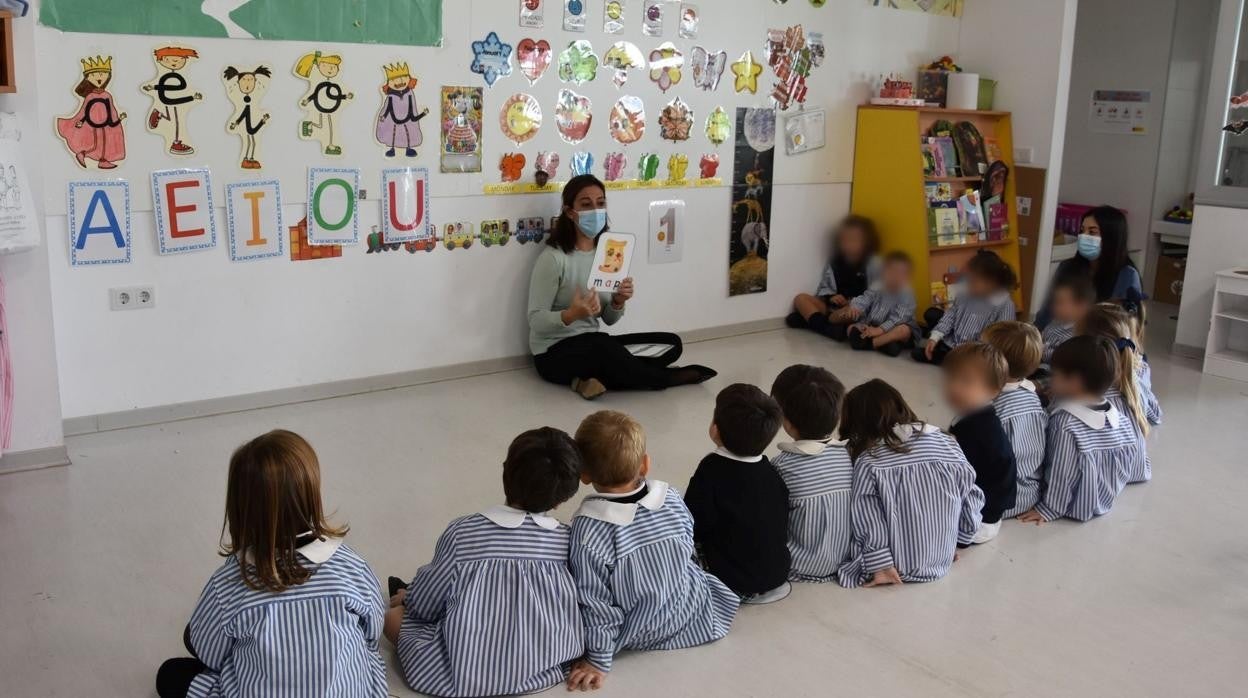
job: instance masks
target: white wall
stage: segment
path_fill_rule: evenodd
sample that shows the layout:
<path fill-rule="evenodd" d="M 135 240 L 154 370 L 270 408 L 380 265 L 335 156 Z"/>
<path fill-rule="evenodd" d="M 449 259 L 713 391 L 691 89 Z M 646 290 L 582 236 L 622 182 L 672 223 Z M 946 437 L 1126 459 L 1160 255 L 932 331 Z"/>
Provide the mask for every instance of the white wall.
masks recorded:
<path fill-rule="evenodd" d="M 231 265 L 224 249 L 158 259 L 149 214 L 136 212 L 134 263 L 106 268 L 69 268 L 63 194 L 66 179 L 77 176 L 48 128 L 42 143 L 50 154 L 45 199 L 49 203 L 50 258 L 64 416 L 72 417 L 212 398 L 526 353 L 525 294 L 533 246 L 408 255 L 405 251 L 366 256 L 363 246 L 345 250 L 343 259 L 294 263 L 282 259 Z M 688 53 L 695 43 L 729 51 L 731 62 L 749 47 L 761 61 L 765 27 L 799 23 L 825 34 L 829 57 L 811 81 L 811 106 L 829 107 L 829 148 L 797 159 L 777 155 L 769 293 L 727 299 L 728 189 L 611 193 L 613 224 L 620 230 L 645 230 L 647 201 L 671 196 L 686 199 L 694 232 L 687 239 L 684 264 L 635 268 L 639 292 L 621 329 L 692 329 L 782 316 L 793 294 L 810 288 L 822 262 L 825 230 L 848 209 L 855 106 L 867 98 L 869 81 L 881 72 L 904 71 L 958 48 L 958 20 L 870 7 L 864 3 L 833 3 L 818 10 L 805 3 L 754 3 L 748 11 L 706 11 L 698 42 L 671 39 Z M 594 21 L 585 36 L 559 32 L 557 9 L 548 10 L 547 29 L 529 33 L 516 27 L 514 0 L 446 2 L 445 45 L 437 49 L 348 45 L 330 47 L 348 58 L 344 74 L 359 96 L 344 163 L 361 167 L 372 194 L 383 158 L 366 133 L 377 104 L 378 64 L 406 58 L 423 78 L 420 95 L 431 104 L 438 84 L 481 84 L 468 70 L 468 42 L 495 28 L 510 43 L 526 35 L 546 37 L 556 46 L 574 38 L 590 38 L 601 53 L 606 39 Z M 208 103 L 192 112 L 203 154 L 191 162 L 213 168 L 216 186 L 242 177 L 233 167 L 237 145 L 220 127 L 226 115 L 217 72 L 229 61 L 271 63 L 278 79 L 266 102 L 280 121 L 267 146 L 286 199 L 288 221 L 300 218 L 304 167 L 321 162 L 294 134 L 296 80 L 287 71 L 306 44 L 193 39 L 203 58 L 192 75 L 204 82 Z M 487 93 L 484 175 L 435 175 L 433 217 L 436 222 L 554 214 L 555 196 L 494 197 L 477 196 L 482 181 L 497 181 L 497 158 L 511 148 L 491 123 L 503 98 L 515 91 L 531 91 L 547 107 L 561 85 L 551 70 L 532 90 L 517 73 Z M 64 34 L 38 28 L 40 81 L 56 87 L 40 102 L 39 123 L 73 110 L 71 87 L 79 54 L 115 55 L 117 99 L 134 115 L 144 114 L 148 104 L 136 87 L 153 72 L 147 54 L 157 39 Z M 713 103 L 729 108 L 759 104 L 764 97 L 734 94 L 728 74 L 716 93 L 696 93 L 685 84 L 663 97 L 643 75 L 633 75 L 624 92 L 644 96 L 653 131 L 628 153 L 685 151 L 693 162 L 710 147 L 700 134 L 702 121 Z M 133 182 L 137 210 L 148 208 L 146 180 L 149 170 L 179 165 L 157 154 L 157 139 L 131 123 L 128 135 L 133 154 L 119 173 Z M 676 94 L 695 105 L 699 135 L 684 148 L 659 145 L 653 115 Z M 108 287 L 154 282 L 158 300 L 153 311 L 109 312 Z M 582 90 L 594 99 L 598 134 L 617 90 L 602 76 Z M 541 135 L 522 149 L 532 159 L 538 149 L 557 149 L 566 165 L 574 148 L 557 141 L 549 114 Z M 623 36 L 647 50 L 658 44 L 632 23 Z M 720 148 L 722 176 L 731 175 L 731 149 Z M 377 202 L 365 205 L 362 226 L 376 222 Z M 609 146 L 605 141 L 590 144 L 600 163 Z M 430 147 L 419 162 L 436 169 Z"/>
<path fill-rule="evenodd" d="M 14 255 L 0 255 L 0 274 L 5 280 L 7 296 L 6 311 L 14 374 L 14 417 L 11 452 L 55 447 L 63 444 L 47 247 Z M 19 115 L 24 136 L 22 141 L 23 155 L 29 166 L 33 187 L 39 187 L 40 165 L 39 132 L 48 125 L 37 116 L 37 85 L 34 61 L 34 16 L 14 20 L 15 65 L 18 93 L 0 96 L 0 111 L 12 111 Z M 35 206 L 42 211 L 42 200 L 36 195 Z"/>
<path fill-rule="evenodd" d="M 1175 342 L 1181 348 L 1204 348 L 1207 342 L 1215 283 L 1214 273 L 1226 269 L 1248 266 L 1248 210 L 1200 205 L 1196 207 L 1192 228 L 1192 244 L 1189 251 Z"/>

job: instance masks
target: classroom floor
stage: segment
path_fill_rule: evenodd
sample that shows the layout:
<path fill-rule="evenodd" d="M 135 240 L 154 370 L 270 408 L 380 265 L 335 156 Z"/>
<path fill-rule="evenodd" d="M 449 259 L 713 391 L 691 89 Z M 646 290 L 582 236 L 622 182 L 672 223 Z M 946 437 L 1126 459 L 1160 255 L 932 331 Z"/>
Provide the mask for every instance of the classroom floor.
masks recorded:
<path fill-rule="evenodd" d="M 647 429 L 655 476 L 683 487 L 700 457 L 711 448 L 706 433 L 715 391 L 737 380 L 767 386 L 782 367 L 798 362 L 823 364 L 851 385 L 876 376 L 895 382 L 922 417 L 946 426 L 950 415 L 938 402 L 937 371 L 902 358 L 857 354 L 807 332 L 782 330 L 690 345 L 686 359 L 718 367 L 722 376 L 708 384 L 657 394 L 617 394 L 590 405 L 524 371 L 69 439 L 73 467 L 0 476 L 0 696 L 151 696 L 157 664 L 182 652 L 181 632 L 205 579 L 220 562 L 214 553 L 221 522 L 227 457 L 235 445 L 268 428 L 287 427 L 308 436 L 323 460 L 325 502 L 353 527 L 349 539 L 381 575 L 410 576 L 429 556 L 447 520 L 500 502 L 499 468 L 508 442 L 519 430 L 547 424 L 570 430 L 591 410 L 608 407 L 635 414 Z M 1151 331 L 1153 376 L 1167 419 L 1151 440 L 1154 482 L 1128 488 L 1110 515 L 1086 524 L 1058 523 L 1039 528 L 1010 522 L 996 541 L 965 553 L 948 578 L 932 584 L 848 591 L 833 585 L 798 585 L 790 598 L 772 606 L 743 608 L 729 637 L 711 646 L 667 653 L 627 654 L 618 660 L 601 696 L 773 695 L 972 696 L 1243 696 L 1243 661 L 1248 655 L 1248 480 L 1243 473 L 1248 384 L 1202 376 L 1197 363 L 1168 355 L 1174 325 L 1161 310 Z M 412 695 L 391 668 L 392 694 Z M 577 500 L 558 511 L 566 521 Z"/>

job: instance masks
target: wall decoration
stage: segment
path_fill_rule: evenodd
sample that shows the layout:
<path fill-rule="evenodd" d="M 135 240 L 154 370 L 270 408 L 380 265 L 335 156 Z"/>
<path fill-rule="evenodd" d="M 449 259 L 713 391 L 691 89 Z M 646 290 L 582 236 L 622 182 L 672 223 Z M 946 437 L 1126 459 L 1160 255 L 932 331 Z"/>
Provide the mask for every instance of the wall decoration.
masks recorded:
<path fill-rule="evenodd" d="M 442 41 L 442 0 L 373 0 L 347 3 L 334 0 L 291 2 L 287 0 L 217 0 L 206 2 L 191 0 L 126 0 L 124 5 L 103 5 L 97 0 L 45 0 L 41 3 L 39 23 L 68 32 L 206 37 L 427 46 L 439 46 Z"/>
<path fill-rule="evenodd" d="M 406 61 L 382 66 L 386 81 L 381 85 L 382 101 L 376 122 L 375 140 L 385 148 L 384 155 L 389 158 L 396 157 L 398 147 L 403 147 L 405 157 L 414 158 L 418 153 L 416 148 L 423 144 L 423 134 L 420 122 L 428 113 L 428 107 L 421 107 L 416 103 L 415 92 L 418 81 L 411 73 Z"/>
<path fill-rule="evenodd" d="M 685 232 L 684 221 L 686 206 L 683 200 L 653 201 L 649 206 L 649 224 L 648 263 L 653 264 L 660 264 L 680 262 L 682 258 L 683 246 Z"/>
<path fill-rule="evenodd" d="M 73 266 L 125 263 L 131 262 L 131 213 L 129 183 L 123 180 L 102 181 L 70 181 L 67 188 L 67 204 L 70 244 L 70 261 Z"/>
<path fill-rule="evenodd" d="M 586 2 L 589 0 L 564 0 L 564 12 L 563 27 L 564 31 L 579 32 L 584 32 L 586 27 Z"/>
<path fill-rule="evenodd" d="M 771 109 L 737 108 L 735 159 L 732 186 L 729 288 L 730 296 L 763 292 L 767 290 L 767 264 L 774 164 L 774 145 L 775 111 Z M 769 123 L 772 132 L 769 136 L 766 132 Z"/>
<path fill-rule="evenodd" d="M 290 261 L 307 261 L 311 260 L 342 257 L 342 245 L 315 245 L 309 244 L 307 234 L 308 220 L 306 216 L 297 224 L 288 228 L 290 243 Z"/>
<path fill-rule="evenodd" d="M 663 0 L 645 0 L 644 6 L 643 23 L 643 32 L 648 36 L 657 37 L 662 36 L 663 28 L 663 21 L 664 5 Z"/>
<path fill-rule="evenodd" d="M 813 7 L 820 8 L 824 7 L 826 3 L 826 0 L 810 0 L 810 2 Z"/>
<path fill-rule="evenodd" d="M 237 182 L 227 184 L 225 188 L 227 227 L 230 261 L 246 261 L 281 256 L 285 253 L 280 184 L 276 179 L 261 181 Z"/>
<path fill-rule="evenodd" d="M 646 118 L 644 104 L 638 96 L 625 95 L 618 100 L 611 111 L 609 121 L 609 129 L 613 138 L 619 143 L 627 145 L 638 141 L 644 136 L 646 125 Z"/>
<path fill-rule="evenodd" d="M 668 182 L 674 184 L 682 184 L 686 182 L 687 170 L 689 162 L 687 154 L 677 153 L 670 156 L 667 163 L 668 171 Z"/>
<path fill-rule="evenodd" d="M 215 247 L 217 243 L 211 174 L 206 167 L 152 171 L 151 178 L 154 212 L 160 255 L 182 253 Z"/>
<path fill-rule="evenodd" d="M 718 154 L 714 153 L 711 153 L 702 155 L 699 165 L 701 179 L 707 180 L 716 178 L 720 160 Z"/>
<path fill-rule="evenodd" d="M 329 168 L 313 167 L 308 169 L 307 207 L 308 211 L 307 242 L 312 245 L 343 244 L 359 244 L 358 194 L 360 178 L 360 170 L 352 168 Z"/>
<path fill-rule="evenodd" d="M 542 151 L 538 153 L 535 164 L 535 180 L 538 187 L 545 187 L 549 181 L 556 177 L 558 167 L 560 163 L 560 157 L 558 153 L 551 151 Z"/>
<path fill-rule="evenodd" d="M 694 85 L 706 91 L 713 91 L 717 88 L 727 63 L 727 54 L 723 51 L 711 53 L 701 46 L 694 46 L 691 57 L 691 70 Z"/>
<path fill-rule="evenodd" d="M 496 32 L 490 31 L 483 41 L 473 41 L 470 46 L 473 53 L 473 60 L 470 66 L 471 72 L 482 75 L 486 85 L 492 87 L 497 80 L 510 75 L 512 71 L 511 56 L 514 48 L 509 44 L 503 43 L 499 38 Z"/>
<path fill-rule="evenodd" d="M 694 39 L 697 37 L 700 20 L 700 12 L 698 6 L 694 4 L 686 2 L 682 2 L 680 8 L 680 13 L 679 36 L 683 39 Z"/>
<path fill-rule="evenodd" d="M 553 51 L 548 41 L 544 39 L 535 40 L 530 38 L 524 38 L 516 45 L 516 55 L 522 73 L 531 85 L 535 84 L 549 68 L 553 58 Z"/>
<path fill-rule="evenodd" d="M 573 154 L 572 158 L 571 167 L 573 176 L 592 174 L 594 163 L 594 157 L 592 153 L 585 151 L 578 151 Z"/>
<path fill-rule="evenodd" d="M 636 246 L 636 239 L 633 235 L 608 231 L 601 234 L 598 239 L 595 256 L 587 282 L 587 289 L 603 293 L 614 293 L 628 276 Z"/>
<path fill-rule="evenodd" d="M 757 82 L 763 70 L 762 65 L 756 62 L 751 51 L 747 51 L 738 61 L 732 64 L 732 71 L 735 77 L 734 88 L 737 93 L 748 91 L 752 94 L 757 94 Z"/>
<path fill-rule="evenodd" d="M 612 152 L 607 155 L 604 166 L 604 172 L 606 181 L 611 182 L 617 181 L 621 179 L 628 163 L 628 159 L 625 153 L 619 152 Z"/>
<path fill-rule="evenodd" d="M 559 55 L 558 64 L 558 73 L 560 80 L 579 85 L 595 79 L 600 60 L 588 40 L 578 40 L 573 42 Z"/>
<path fill-rule="evenodd" d="M 505 219 L 492 219 L 481 221 L 480 228 L 479 239 L 482 245 L 487 248 L 494 246 L 505 246 L 511 237 L 511 225 L 509 220 Z"/>
<path fill-rule="evenodd" d="M 826 51 L 821 33 L 806 33 L 800 24 L 782 30 L 776 29 L 768 31 L 765 57 L 778 81 L 774 83 L 771 96 L 774 106 L 785 111 L 794 103 L 803 104 L 807 97 L 807 81 L 813 69 L 823 63 Z"/>
<path fill-rule="evenodd" d="M 604 23 L 603 30 L 605 34 L 617 34 L 623 32 L 624 28 L 624 24 L 623 20 L 625 0 L 604 0 Z"/>
<path fill-rule="evenodd" d="M 522 93 L 515 93 L 505 101 L 500 112 L 500 125 L 503 132 L 515 145 L 519 146 L 535 137 L 541 126 L 543 117 L 540 105 L 533 96 Z"/>
<path fill-rule="evenodd" d="M 304 117 L 300 123 L 298 134 L 301 139 L 316 141 L 320 144 L 323 154 L 329 156 L 341 156 L 343 151 L 338 141 L 338 114 L 344 103 L 354 99 L 354 92 L 345 92 L 339 81 L 342 60 L 341 56 L 323 54 L 320 50 L 303 55 L 297 62 L 294 68 L 295 75 L 307 80 L 309 89 L 299 101 L 299 105 L 304 111 Z"/>
<path fill-rule="evenodd" d="M 419 252 L 432 252 L 437 246 L 437 237 L 433 234 L 419 240 L 403 242 L 391 242 L 386 240 L 378 226 L 372 226 L 371 230 L 366 237 L 366 254 L 377 254 L 405 249 L 410 255 Z M 321 246 L 316 249 L 326 249 L 326 246 Z"/>
<path fill-rule="evenodd" d="M 544 24 L 544 20 L 545 0 L 519 0 L 519 26 L 526 28 L 543 28 Z"/>
<path fill-rule="evenodd" d="M 684 62 L 684 55 L 670 42 L 665 42 L 649 54 L 651 80 L 657 84 L 661 91 L 665 92 L 681 81 Z"/>
<path fill-rule="evenodd" d="M 1093 91 L 1089 115 L 1089 129 L 1092 133 L 1143 136 L 1147 135 L 1151 97 L 1151 91 L 1129 90 L 1098 90 Z"/>
<path fill-rule="evenodd" d="M 441 172 L 481 172 L 482 168 L 483 87 L 443 86 L 441 90 Z"/>
<path fill-rule="evenodd" d="M 796 155 L 825 147 L 826 141 L 826 113 L 824 109 L 806 110 L 785 119 L 785 149 L 787 155 Z"/>
<path fill-rule="evenodd" d="M 639 167 L 638 180 L 642 182 L 650 182 L 656 179 L 660 165 L 660 159 L 658 155 L 654 153 L 646 153 L 639 159 Z"/>
<path fill-rule="evenodd" d="M 382 239 L 387 243 L 415 241 L 432 237 L 436 230 L 430 222 L 429 171 L 425 168 L 408 168 L 383 169 L 381 178 L 382 194 Z"/>
<path fill-rule="evenodd" d="M 519 244 L 524 244 L 529 242 L 540 243 L 543 239 L 546 233 L 544 219 L 540 217 L 528 217 L 517 220 L 516 239 Z"/>
<path fill-rule="evenodd" d="M 961 17 L 964 0 L 872 0 L 873 6 L 921 12 L 933 15 L 955 17 Z M 824 4 L 820 2 L 816 6 Z"/>
<path fill-rule="evenodd" d="M 527 163 L 524 153 L 508 153 L 503 156 L 500 162 L 501 181 L 506 182 L 516 182 L 522 177 L 524 167 Z"/>
<path fill-rule="evenodd" d="M 468 221 L 446 223 L 443 229 L 442 241 L 445 248 L 449 250 L 462 249 L 469 249 L 473 244 L 475 236 L 473 224 Z"/>
<path fill-rule="evenodd" d="M 731 119 L 722 106 L 716 106 L 708 117 L 706 122 L 705 131 L 707 138 L 713 145 L 718 146 L 724 143 L 730 138 L 732 129 Z"/>
<path fill-rule="evenodd" d="M 165 141 L 165 147 L 171 156 L 188 156 L 194 154 L 194 147 L 187 142 L 189 130 L 188 119 L 190 109 L 203 100 L 203 94 L 192 89 L 183 71 L 191 59 L 198 59 L 198 54 L 195 49 L 181 46 L 164 46 L 153 51 L 153 57 L 157 70 L 157 78 L 141 85 L 141 89 L 152 97 L 153 108 L 145 122 L 146 130 L 161 136 Z"/>
<path fill-rule="evenodd" d="M 660 113 L 659 121 L 660 127 L 660 135 L 662 139 L 674 142 L 681 142 L 689 139 L 694 119 L 693 111 L 683 100 L 678 97 L 667 104 Z"/>
<path fill-rule="evenodd" d="M 589 98 L 567 89 L 560 89 L 555 110 L 556 125 L 561 139 L 570 144 L 578 144 L 586 138 L 592 122 L 592 105 Z"/>
<path fill-rule="evenodd" d="M 622 87 L 627 82 L 629 70 L 644 70 L 646 66 L 646 60 L 640 48 L 628 41 L 621 41 L 613 44 L 603 58 L 602 65 L 615 70 L 612 79 L 617 88 Z"/>
<path fill-rule="evenodd" d="M 10 134 L 0 135 L 0 254 L 19 252 L 39 247 L 42 243 L 42 226 L 38 224 L 33 192 L 27 175 L 28 166 L 20 147 L 20 131 Z M 0 341 L 4 340 L 3 334 L 0 334 Z M 16 116 L 10 112 L 7 116 Z"/>
<path fill-rule="evenodd" d="M 270 86 L 272 75 L 271 69 L 264 65 L 259 65 L 249 69 L 227 66 L 222 75 L 228 98 L 234 108 L 226 126 L 227 132 L 238 135 L 241 142 L 240 169 L 262 169 L 262 164 L 259 158 L 259 136 L 270 120 L 270 113 L 262 108 L 261 103 Z"/>
<path fill-rule="evenodd" d="M 118 110 L 112 95 L 107 89 L 113 76 L 112 56 L 104 58 L 98 56 L 80 59 L 83 74 L 73 90 L 79 101 L 79 106 L 71 116 L 56 119 L 56 131 L 79 166 L 84 169 L 91 167 L 103 170 L 112 169 L 126 157 L 124 124 L 127 114 Z"/>

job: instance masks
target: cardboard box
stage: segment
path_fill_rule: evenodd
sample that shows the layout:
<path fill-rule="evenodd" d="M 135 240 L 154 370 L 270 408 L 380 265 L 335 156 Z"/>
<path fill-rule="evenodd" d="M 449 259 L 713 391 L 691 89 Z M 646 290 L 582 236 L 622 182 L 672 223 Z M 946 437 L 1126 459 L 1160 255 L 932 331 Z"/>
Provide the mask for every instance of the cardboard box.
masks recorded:
<path fill-rule="evenodd" d="M 1158 259 L 1158 264 L 1153 295 L 1153 300 L 1160 303 L 1176 305 L 1180 304 L 1186 268 L 1186 257 L 1162 255 Z"/>

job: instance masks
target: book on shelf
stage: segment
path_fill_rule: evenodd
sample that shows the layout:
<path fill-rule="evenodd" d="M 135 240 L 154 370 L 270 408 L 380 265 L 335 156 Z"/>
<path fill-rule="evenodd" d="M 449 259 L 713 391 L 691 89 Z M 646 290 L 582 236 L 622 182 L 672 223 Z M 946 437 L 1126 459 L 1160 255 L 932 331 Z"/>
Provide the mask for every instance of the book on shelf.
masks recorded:
<path fill-rule="evenodd" d="M 958 210 L 962 229 L 967 233 L 979 233 L 985 230 L 984 212 L 981 204 L 979 191 L 969 189 L 958 201 Z"/>
<path fill-rule="evenodd" d="M 985 152 L 989 163 L 1000 161 L 1004 161 L 1003 154 L 997 139 L 993 137 L 984 137 Z"/>
<path fill-rule="evenodd" d="M 935 157 L 935 149 L 933 145 L 925 141 L 921 145 L 921 154 L 923 159 L 924 175 L 930 177 L 943 176 L 937 174 L 937 169 Z"/>
<path fill-rule="evenodd" d="M 952 184 L 948 182 L 930 182 L 925 184 L 925 193 L 929 206 L 939 203 L 950 202 L 955 200 Z"/>
<path fill-rule="evenodd" d="M 956 145 L 952 137 L 943 136 L 939 136 L 932 139 L 936 148 L 938 149 L 945 166 L 945 176 L 954 177 L 966 174 L 960 166 L 960 162 L 958 158 Z"/>
<path fill-rule="evenodd" d="M 956 202 L 934 202 L 929 211 L 929 221 L 931 236 L 939 247 L 964 244 L 965 238 Z"/>
<path fill-rule="evenodd" d="M 931 305 L 938 307 L 944 307 L 948 302 L 946 285 L 942 282 L 936 281 L 931 283 Z"/>
<path fill-rule="evenodd" d="M 1008 211 L 1007 204 L 1002 201 L 1000 197 L 993 197 L 984 202 L 984 209 L 987 226 L 986 240 L 1004 240 L 1008 231 Z"/>

